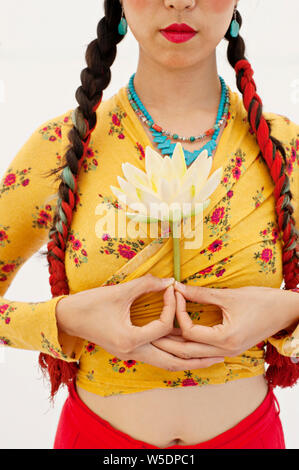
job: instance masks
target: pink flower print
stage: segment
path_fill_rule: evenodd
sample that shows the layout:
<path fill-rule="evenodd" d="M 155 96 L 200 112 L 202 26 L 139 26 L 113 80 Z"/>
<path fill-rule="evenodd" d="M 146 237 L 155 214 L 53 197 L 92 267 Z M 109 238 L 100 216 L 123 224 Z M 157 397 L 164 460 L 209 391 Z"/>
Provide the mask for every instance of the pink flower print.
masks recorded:
<path fill-rule="evenodd" d="M 267 229 L 266 229 L 262 231 L 262 234 L 265 235 L 267 234 Z"/>
<path fill-rule="evenodd" d="M 118 358 L 117 357 L 113 357 L 115 358 L 112 358 L 112 362 L 114 363 L 118 362 Z"/>
<path fill-rule="evenodd" d="M 5 320 L 5 323 L 8 324 L 9 324 L 11 319 L 9 318 L 11 317 L 7 317 Z"/>
<path fill-rule="evenodd" d="M 182 386 L 196 386 L 197 384 L 194 380 L 193 378 L 187 378 L 183 380 L 182 381 Z"/>
<path fill-rule="evenodd" d="M 114 125 L 118 126 L 120 125 L 120 121 L 117 115 L 115 114 L 113 114 L 112 117 L 112 121 Z"/>
<path fill-rule="evenodd" d="M 232 197 L 234 193 L 232 192 L 234 191 L 230 190 L 227 192 L 227 195 L 230 199 Z"/>
<path fill-rule="evenodd" d="M 86 345 L 86 349 L 88 352 L 92 352 L 95 348 L 95 344 L 91 342 L 90 342 Z"/>
<path fill-rule="evenodd" d="M 6 311 L 9 306 L 8 304 L 4 304 L 0 306 L 0 313 L 2 314 Z"/>
<path fill-rule="evenodd" d="M 7 264 L 2 267 L 2 271 L 8 273 L 8 272 L 12 272 L 15 268 L 15 264 Z"/>
<path fill-rule="evenodd" d="M 296 151 L 298 151 L 299 149 L 299 139 L 296 139 Z"/>
<path fill-rule="evenodd" d="M 210 266 L 198 272 L 199 274 L 203 274 L 203 275 L 211 272 L 213 268 L 214 265 L 213 265 L 211 266 Z"/>
<path fill-rule="evenodd" d="M 75 264 L 78 264 L 79 262 L 79 260 L 76 256 L 74 259 Z"/>
<path fill-rule="evenodd" d="M 222 276 L 225 271 L 225 269 L 221 269 L 220 271 L 216 272 L 216 277 L 218 277 Z"/>
<path fill-rule="evenodd" d="M 106 233 L 102 235 L 102 240 L 105 241 L 111 238 L 109 234 L 107 233 Z"/>
<path fill-rule="evenodd" d="M 205 250 L 201 250 L 200 253 L 201 254 L 205 253 Z"/>
<path fill-rule="evenodd" d="M 4 185 L 7 186 L 9 186 L 13 184 L 14 182 L 15 184 L 16 179 L 16 175 L 13 173 L 9 173 L 6 177 L 4 181 Z"/>
<path fill-rule="evenodd" d="M 92 148 L 89 147 L 87 150 L 86 155 L 89 159 L 90 158 L 94 157 L 94 153 L 92 149 Z"/>
<path fill-rule="evenodd" d="M 73 243 L 73 249 L 77 251 L 78 250 L 82 247 L 82 242 L 81 244 L 80 240 L 76 239 Z"/>
<path fill-rule="evenodd" d="M 122 257 L 123 256 L 125 258 L 130 259 L 135 256 L 136 253 L 129 248 L 131 247 L 125 244 L 121 245 L 121 243 L 118 247 L 118 251 Z"/>
<path fill-rule="evenodd" d="M 0 241 L 2 241 L 6 239 L 8 239 L 8 237 L 5 231 L 4 230 L 0 230 Z"/>
<path fill-rule="evenodd" d="M 291 162 L 294 163 L 296 159 L 296 151 L 294 147 L 292 147 L 291 150 Z"/>
<path fill-rule="evenodd" d="M 82 249 L 81 252 L 83 256 L 87 256 L 87 253 L 85 249 Z"/>
<path fill-rule="evenodd" d="M 69 117 L 65 117 L 63 121 L 66 123 L 69 121 Z"/>
<path fill-rule="evenodd" d="M 106 254 L 110 254 L 109 250 L 105 249 L 104 252 Z"/>
<path fill-rule="evenodd" d="M 98 166 L 98 163 L 96 159 L 93 159 L 92 161 L 95 166 Z"/>
<path fill-rule="evenodd" d="M 141 245 L 144 245 L 144 241 L 142 240 L 138 240 Z"/>
<path fill-rule="evenodd" d="M 279 234 L 278 230 L 275 228 L 273 228 L 272 233 L 273 238 L 273 242 L 276 243 L 277 237 L 278 239 Z"/>
<path fill-rule="evenodd" d="M 53 353 L 54 355 L 55 356 L 59 358 L 60 358 L 60 354 L 51 347 L 49 347 L 49 351 Z"/>
<path fill-rule="evenodd" d="M 272 259 L 273 255 L 273 253 L 271 249 L 267 248 L 262 251 L 261 257 L 263 261 L 268 262 Z"/>
<path fill-rule="evenodd" d="M 223 183 L 227 183 L 228 182 L 228 178 L 226 177 L 223 178 Z"/>
<path fill-rule="evenodd" d="M 88 169 L 88 165 L 85 163 L 84 162 L 83 167 L 86 171 Z"/>
<path fill-rule="evenodd" d="M 23 186 L 27 186 L 29 183 L 29 179 L 28 178 L 24 180 L 23 180 L 22 184 Z"/>
<path fill-rule="evenodd" d="M 51 220 L 51 215 L 46 212 L 43 210 L 41 210 L 39 214 L 40 217 L 46 220 Z"/>
<path fill-rule="evenodd" d="M 236 157 L 236 163 L 237 167 L 240 167 L 242 164 L 242 159 L 240 157 Z"/>
<path fill-rule="evenodd" d="M 27 169 L 23 169 L 22 173 L 25 174 L 29 171 Z"/>
<path fill-rule="evenodd" d="M 50 136 L 49 141 L 53 141 L 52 142 L 57 140 L 55 136 Z"/>
<path fill-rule="evenodd" d="M 55 130 L 56 136 L 57 134 L 60 139 L 62 135 L 61 132 L 61 128 L 60 127 L 56 127 Z"/>
<path fill-rule="evenodd" d="M 144 158 L 145 158 L 145 152 L 142 145 L 141 144 L 137 142 L 137 146 L 139 151 L 141 155 L 141 159 Z"/>
<path fill-rule="evenodd" d="M 219 239 L 218 239 L 213 242 L 213 243 L 208 246 L 208 249 L 212 252 L 220 251 L 220 249 L 221 249 L 223 245 L 223 241 Z"/>
<path fill-rule="evenodd" d="M 239 168 L 240 167 L 234 167 L 232 171 L 233 176 L 235 179 L 239 179 L 241 174 L 241 172 Z"/>
<path fill-rule="evenodd" d="M 46 220 L 42 218 L 38 218 L 37 221 L 38 224 L 41 225 L 47 226 L 47 222 Z"/>
<path fill-rule="evenodd" d="M 287 165 L 286 167 L 288 175 L 292 175 L 291 174 L 293 170 L 293 165 L 291 161 L 289 160 L 287 161 Z"/>
<path fill-rule="evenodd" d="M 255 204 L 255 206 L 257 209 L 260 205 L 260 203 L 258 200 Z"/>
<path fill-rule="evenodd" d="M 124 361 L 124 364 L 127 365 L 125 366 L 129 368 L 136 364 L 136 361 L 134 360 L 127 360 L 129 361 Z"/>
<path fill-rule="evenodd" d="M 118 136 L 119 139 L 124 139 L 125 137 L 123 133 L 120 133 Z"/>
<path fill-rule="evenodd" d="M 46 131 L 48 130 L 48 127 L 45 127 L 41 130 Z"/>
<path fill-rule="evenodd" d="M 45 209 L 49 211 L 52 210 L 52 209 L 51 205 L 47 205 L 46 204 Z"/>
<path fill-rule="evenodd" d="M 119 373 L 123 373 L 125 371 L 125 367 L 120 367 L 119 369 Z"/>
<path fill-rule="evenodd" d="M 74 235 L 69 235 L 69 239 L 70 241 L 74 241 L 75 239 Z"/>
<path fill-rule="evenodd" d="M 217 224 L 219 223 L 220 219 L 222 219 L 224 216 L 224 207 L 219 207 L 221 208 L 216 208 L 213 213 L 211 217 L 211 219 L 212 223 Z"/>

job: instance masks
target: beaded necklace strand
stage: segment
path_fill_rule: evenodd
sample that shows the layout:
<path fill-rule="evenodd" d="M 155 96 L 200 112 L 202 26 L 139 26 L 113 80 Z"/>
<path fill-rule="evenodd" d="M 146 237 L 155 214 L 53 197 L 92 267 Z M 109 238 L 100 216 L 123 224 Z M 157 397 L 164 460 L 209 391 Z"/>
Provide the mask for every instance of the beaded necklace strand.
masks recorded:
<path fill-rule="evenodd" d="M 221 97 L 219 105 L 215 124 L 212 128 L 197 136 L 183 137 L 162 128 L 162 127 L 155 123 L 138 96 L 134 87 L 134 73 L 130 78 L 129 82 L 126 88 L 129 101 L 134 111 L 142 122 L 143 121 L 149 128 L 153 136 L 154 141 L 157 145 L 163 155 L 167 155 L 172 156 L 176 143 L 172 143 L 168 137 L 168 136 L 177 141 L 185 141 L 194 142 L 198 140 L 201 140 L 208 136 L 212 137 L 202 148 L 191 152 L 183 148 L 185 157 L 186 165 L 189 166 L 205 148 L 207 150 L 210 157 L 217 145 L 216 141 L 220 131 L 220 127 L 227 118 L 230 103 L 228 86 L 220 75 L 219 77 L 221 84 Z"/>

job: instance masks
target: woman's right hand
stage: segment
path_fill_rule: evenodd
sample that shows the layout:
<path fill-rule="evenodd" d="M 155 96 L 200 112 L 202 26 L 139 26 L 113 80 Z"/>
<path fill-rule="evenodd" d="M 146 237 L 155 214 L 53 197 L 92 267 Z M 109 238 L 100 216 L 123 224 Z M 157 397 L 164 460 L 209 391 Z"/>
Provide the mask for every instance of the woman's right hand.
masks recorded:
<path fill-rule="evenodd" d="M 173 325 L 176 308 L 176 299 L 174 293 L 174 278 L 161 278 L 148 274 L 139 278 L 126 282 L 114 285 L 103 286 L 79 292 L 63 298 L 56 305 L 56 316 L 59 329 L 72 336 L 77 336 L 100 346 L 110 353 L 123 360 L 136 360 L 171 371 L 186 370 L 207 367 L 217 362 L 216 358 L 185 359 L 166 352 L 155 346 L 150 342 L 169 334 L 173 331 Z M 165 290 L 163 298 L 164 304 L 160 317 L 140 327 L 132 324 L 130 317 L 130 309 L 133 301 L 143 294 L 156 291 Z"/>

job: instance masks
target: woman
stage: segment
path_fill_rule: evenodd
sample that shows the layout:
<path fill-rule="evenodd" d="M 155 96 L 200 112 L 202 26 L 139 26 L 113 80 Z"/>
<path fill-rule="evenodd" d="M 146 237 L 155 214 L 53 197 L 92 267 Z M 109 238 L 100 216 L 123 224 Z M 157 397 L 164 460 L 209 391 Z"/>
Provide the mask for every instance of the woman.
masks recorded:
<path fill-rule="evenodd" d="M 1 340 L 8 346 L 40 350 L 40 366 L 50 374 L 53 398 L 61 383 L 68 384 L 70 394 L 62 410 L 53 448 L 285 448 L 284 439 L 273 387 L 294 385 L 299 376 L 296 358 L 298 354 L 298 257 L 296 252 L 298 212 L 298 162 L 299 126 L 279 114 L 262 113 L 262 101 L 257 94 L 250 64 L 245 57 L 244 43 L 239 33 L 241 19 L 235 0 L 123 0 L 105 1 L 105 16 L 98 25 L 98 38 L 88 46 L 86 57 L 88 67 L 81 73 L 82 85 L 75 94 L 80 107 L 41 125 L 15 158 L 3 180 L 1 206 L 3 260 L 1 273 L 4 286 L 12 277 L 12 248 L 22 259 L 15 263 L 16 268 L 46 240 L 39 228 L 47 226 L 52 217 L 51 197 L 54 188 L 45 185 L 40 175 L 59 163 L 63 151 L 65 162 L 50 172 L 51 176 L 59 171 L 57 203 L 47 251 L 53 300 L 34 304 L 1 300 Z M 150 239 L 146 223 L 141 236 L 134 240 L 112 235 L 99 221 L 103 206 L 108 212 L 107 221 L 123 208 L 110 189 L 121 175 L 122 163 L 129 162 L 144 171 L 146 146 L 171 155 L 180 135 L 188 168 L 207 149 L 215 171 L 223 167 L 223 177 L 204 213 L 204 234 L 200 250 L 181 250 L 181 283 L 174 283 L 172 276 L 172 246 L 170 238 Z M 109 83 L 117 45 L 125 35 L 127 23 L 139 43 L 139 61 L 135 76 L 110 99 L 102 102 L 102 93 Z M 238 88 L 243 95 L 243 102 L 217 75 L 215 48 L 224 36 L 229 42 L 228 59 L 236 72 Z M 24 216 L 12 221 L 8 208 L 16 204 Z M 171 129 L 171 143 L 166 142 L 166 129 Z M 40 214 L 33 222 L 27 215 L 36 213 Z M 189 32 L 181 32 L 182 24 L 189 26 Z M 176 315 L 180 328 L 172 327 Z M 21 179 L 13 192 L 16 175 Z M 287 289 L 279 289 L 284 278 Z M 265 359 L 270 365 L 265 376 Z M 187 140 L 181 136 L 196 136 Z"/>

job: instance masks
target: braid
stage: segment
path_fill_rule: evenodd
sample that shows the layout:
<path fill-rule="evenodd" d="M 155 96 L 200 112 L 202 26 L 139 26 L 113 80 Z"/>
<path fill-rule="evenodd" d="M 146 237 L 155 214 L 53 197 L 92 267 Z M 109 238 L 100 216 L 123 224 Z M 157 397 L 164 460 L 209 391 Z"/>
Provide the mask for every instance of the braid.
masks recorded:
<path fill-rule="evenodd" d="M 81 84 L 76 91 L 75 97 L 79 105 L 73 112 L 72 118 L 74 125 L 67 135 L 70 143 L 64 156 L 64 162 L 61 166 L 50 171 L 49 176 L 61 171 L 56 180 L 60 180 L 56 210 L 53 219 L 53 223 L 49 232 L 49 240 L 46 253 L 40 253 L 47 256 L 50 278 L 51 290 L 53 297 L 70 293 L 65 268 L 65 253 L 68 234 L 76 204 L 76 195 L 78 187 L 78 178 L 81 165 L 85 156 L 92 132 L 96 126 L 97 120 L 96 110 L 101 102 L 104 89 L 108 86 L 111 80 L 111 67 L 115 59 L 117 50 L 116 45 L 125 37 L 118 33 L 118 25 L 121 18 L 122 10 L 119 0 L 105 0 L 104 5 L 105 16 L 99 22 L 97 28 L 97 38 L 88 45 L 85 56 L 87 67 L 81 73 Z M 53 357 L 45 353 L 39 353 L 39 363 L 44 374 L 49 373 L 51 384 L 51 395 L 52 399 L 62 383 L 69 386 L 76 376 L 78 367 L 77 363 L 70 363 Z"/>
<path fill-rule="evenodd" d="M 290 183 L 286 168 L 286 154 L 282 143 L 271 135 L 271 123 L 263 117 L 263 103 L 256 91 L 256 85 L 253 76 L 253 71 L 249 62 L 245 55 L 245 44 L 243 38 L 239 35 L 235 38 L 231 37 L 229 29 L 224 38 L 228 40 L 227 58 L 230 64 L 235 69 L 237 86 L 243 97 L 243 102 L 248 114 L 248 121 L 255 135 L 261 151 L 261 156 L 267 165 L 275 187 L 274 189 L 275 205 L 279 229 L 282 233 L 284 243 L 282 256 L 283 264 L 284 289 L 291 289 L 296 288 L 299 281 L 299 272 L 298 261 L 299 255 L 296 251 L 299 233 L 295 226 L 293 215 L 294 209 L 291 203 L 293 197 L 290 188 Z M 266 378 L 271 386 L 279 385 L 283 387 L 294 385 L 299 377 L 299 366 L 291 361 L 289 357 L 280 355 L 274 347 L 268 342 L 265 360 L 271 365 L 267 368 Z M 236 18 L 241 28 L 242 20 L 240 13 L 236 9 Z"/>

